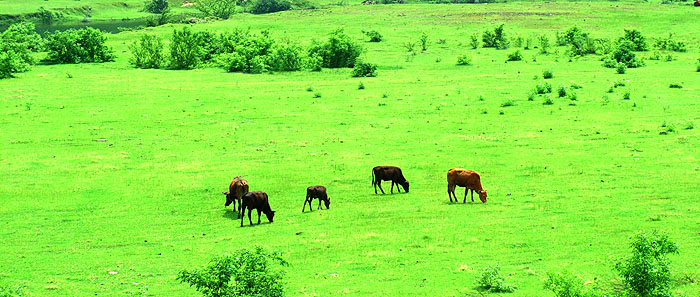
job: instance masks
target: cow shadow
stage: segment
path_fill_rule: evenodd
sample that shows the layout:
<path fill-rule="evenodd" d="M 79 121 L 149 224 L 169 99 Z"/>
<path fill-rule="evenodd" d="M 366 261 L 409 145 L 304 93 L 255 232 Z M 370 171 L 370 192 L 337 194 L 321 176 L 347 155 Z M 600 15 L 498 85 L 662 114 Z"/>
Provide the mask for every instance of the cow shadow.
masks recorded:
<path fill-rule="evenodd" d="M 235 211 L 230 209 L 224 209 L 222 215 L 222 217 L 227 219 L 234 220 L 238 220 L 241 218 L 238 216 L 238 212 Z"/>
<path fill-rule="evenodd" d="M 466 203 L 463 203 L 461 200 L 457 202 L 451 202 L 448 200 L 443 201 L 442 204 L 445 205 L 474 205 L 485 204 L 478 201 L 472 202 L 468 199 Z"/>

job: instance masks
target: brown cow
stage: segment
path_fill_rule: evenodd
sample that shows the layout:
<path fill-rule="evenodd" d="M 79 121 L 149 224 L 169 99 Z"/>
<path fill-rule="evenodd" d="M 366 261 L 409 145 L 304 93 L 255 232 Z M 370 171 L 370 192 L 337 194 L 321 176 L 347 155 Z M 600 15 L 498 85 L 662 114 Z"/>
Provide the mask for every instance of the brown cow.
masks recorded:
<path fill-rule="evenodd" d="M 393 193 L 393 188 L 395 183 L 399 193 L 400 191 L 399 184 L 403 187 L 406 193 L 410 192 L 409 191 L 409 181 L 407 181 L 403 175 L 401 170 L 399 167 L 391 166 L 377 166 L 373 168 L 372 173 L 373 178 L 372 183 L 375 190 L 375 194 L 377 194 L 377 185 L 383 194 L 385 194 L 381 186 L 381 180 L 387 181 L 392 180 L 391 190 L 392 195 Z"/>
<path fill-rule="evenodd" d="M 699 7 L 700 5 L 700 0 L 696 0 L 693 4 L 695 7 Z"/>
<path fill-rule="evenodd" d="M 251 213 L 253 209 L 256 209 L 258 214 L 258 225 L 262 221 L 260 220 L 261 212 L 265 214 L 269 221 L 269 222 L 273 222 L 273 218 L 275 214 L 275 211 L 272 211 L 270 207 L 267 194 L 263 192 L 248 192 L 243 195 L 242 199 L 241 208 L 241 227 L 243 226 L 243 222 L 245 214 L 246 208 L 248 209 L 248 214 L 250 225 L 252 225 Z"/>
<path fill-rule="evenodd" d="M 229 192 L 223 192 L 224 195 L 226 195 L 226 200 L 225 207 L 230 205 L 233 201 L 233 207 L 240 217 L 241 213 L 241 200 L 243 195 L 249 191 L 249 186 L 246 180 L 236 176 L 230 184 L 229 188 Z M 238 203 L 238 208 L 236 208 L 236 200 Z"/>
<path fill-rule="evenodd" d="M 455 190 L 456 186 L 465 187 L 465 194 L 463 203 L 466 203 L 467 192 L 471 191 L 471 199 L 474 203 L 473 194 L 475 190 L 478 194 L 480 199 L 483 203 L 487 203 L 487 191 L 483 189 L 480 179 L 480 175 L 475 171 L 464 169 L 456 169 L 454 168 L 449 170 L 447 174 L 448 188 L 448 194 L 451 203 L 453 195 L 456 203 L 458 200 L 455 194 Z"/>
<path fill-rule="evenodd" d="M 312 206 L 311 203 L 314 198 L 317 198 L 319 201 L 318 209 L 321 209 L 321 202 L 323 201 L 327 209 L 329 209 L 330 199 L 327 194 L 326 188 L 323 186 L 317 185 L 319 186 L 311 186 L 307 188 L 307 193 L 302 212 L 304 212 L 306 204 L 308 203 L 310 207 L 310 210 L 312 210 Z"/>

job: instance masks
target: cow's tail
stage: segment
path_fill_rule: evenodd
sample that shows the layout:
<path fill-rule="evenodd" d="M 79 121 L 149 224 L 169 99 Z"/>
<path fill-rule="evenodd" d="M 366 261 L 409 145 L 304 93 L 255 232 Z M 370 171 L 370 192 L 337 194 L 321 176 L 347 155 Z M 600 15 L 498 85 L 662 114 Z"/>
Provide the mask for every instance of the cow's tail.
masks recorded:
<path fill-rule="evenodd" d="M 372 185 L 376 184 L 375 183 L 375 176 L 374 169 L 372 169 Z"/>

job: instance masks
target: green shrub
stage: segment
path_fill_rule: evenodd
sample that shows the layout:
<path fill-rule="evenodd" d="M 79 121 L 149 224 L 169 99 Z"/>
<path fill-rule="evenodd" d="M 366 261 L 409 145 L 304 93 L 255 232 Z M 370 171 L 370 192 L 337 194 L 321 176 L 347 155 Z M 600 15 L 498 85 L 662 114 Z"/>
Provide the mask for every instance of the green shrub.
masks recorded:
<path fill-rule="evenodd" d="M 60 12 L 56 12 L 48 10 L 43 7 L 39 7 L 39 8 L 36 14 L 40 21 L 45 24 L 51 24 L 63 18 L 63 14 Z"/>
<path fill-rule="evenodd" d="M 532 49 L 534 41 L 533 37 L 531 36 L 530 36 L 525 39 L 524 48 L 524 50 L 527 50 Z"/>
<path fill-rule="evenodd" d="M 170 45 L 170 67 L 174 69 L 191 69 L 196 67 L 201 61 L 204 52 L 196 35 L 187 27 L 183 27 L 181 31 L 173 30 L 172 41 Z"/>
<path fill-rule="evenodd" d="M 271 70 L 276 71 L 296 71 L 302 69 L 304 65 L 304 50 L 298 45 L 288 41 L 283 43 L 275 43 L 270 54 L 269 65 Z"/>
<path fill-rule="evenodd" d="M 151 13 L 161 14 L 162 13 L 168 10 L 169 6 L 168 0 L 150 0 L 145 3 L 145 10 Z"/>
<path fill-rule="evenodd" d="M 469 46 L 473 49 L 477 49 L 479 46 L 479 42 L 478 33 L 475 33 L 471 35 L 470 38 Z"/>
<path fill-rule="evenodd" d="M 545 36 L 547 35 L 541 35 L 539 36 L 538 37 L 539 49 L 540 53 L 545 54 L 547 54 L 549 51 L 550 46 L 549 39 Z"/>
<path fill-rule="evenodd" d="M 491 48 L 489 47 L 500 49 L 506 49 L 509 47 L 509 43 L 504 32 L 504 23 L 493 29 L 493 31 L 488 30 L 483 33 L 482 37 L 483 47 L 486 48 Z"/>
<path fill-rule="evenodd" d="M 532 92 L 528 94 L 528 101 L 534 101 L 535 98 L 537 94 L 533 92 Z"/>
<path fill-rule="evenodd" d="M 3 42 L 7 44 L 15 44 L 33 52 L 37 52 L 43 50 L 43 41 L 40 35 L 36 32 L 34 24 L 29 22 L 21 22 L 10 25 L 0 36 L 0 42 Z"/>
<path fill-rule="evenodd" d="M 568 92 L 567 97 L 568 99 L 572 101 L 576 101 L 578 98 L 577 94 L 575 92 L 571 91 L 572 92 Z"/>
<path fill-rule="evenodd" d="M 567 94 L 567 89 L 564 85 L 560 85 L 557 89 L 557 93 L 559 98 L 565 97 Z"/>
<path fill-rule="evenodd" d="M 700 72 L 700 57 L 696 63 L 696 72 Z"/>
<path fill-rule="evenodd" d="M 464 55 L 458 56 L 457 59 L 457 65 L 471 65 L 472 63 L 472 58 L 469 56 L 465 54 Z"/>
<path fill-rule="evenodd" d="M 42 47 L 43 42 L 41 38 L 34 30 L 34 24 L 25 22 L 21 22 L 12 25 L 0 35 L 0 79 L 2 79 L 14 77 L 14 73 L 24 72 L 29 70 L 31 65 L 36 63 L 31 51 L 39 51 Z"/>
<path fill-rule="evenodd" d="M 285 272 L 274 265 L 283 266 L 288 265 L 279 253 L 270 252 L 258 247 L 254 249 L 240 249 L 233 254 L 215 257 L 204 267 L 192 270 L 184 270 L 178 273 L 177 280 L 183 283 L 187 283 L 192 286 L 205 297 L 242 296 L 275 297 L 284 296 L 284 284 L 282 280 Z"/>
<path fill-rule="evenodd" d="M 308 57 L 306 65 L 306 68 L 312 71 L 321 71 L 322 69 L 323 62 L 323 58 L 317 54 L 313 54 Z"/>
<path fill-rule="evenodd" d="M 344 33 L 343 29 L 338 29 L 331 32 L 329 39 L 325 43 L 312 46 L 309 50 L 309 54 L 313 56 L 315 54 L 323 58 L 323 67 L 332 68 L 353 67 L 357 59 L 362 52 L 362 47 L 348 36 Z"/>
<path fill-rule="evenodd" d="M 516 51 L 509 54 L 508 53 L 507 60 L 508 61 L 520 61 L 524 58 L 519 50 L 516 50 Z"/>
<path fill-rule="evenodd" d="M 512 100 L 507 100 L 503 102 L 502 102 L 500 106 L 501 107 L 506 107 L 515 106 L 515 102 Z"/>
<path fill-rule="evenodd" d="M 675 88 L 680 89 L 684 87 L 679 83 L 671 83 L 669 86 L 669 88 Z"/>
<path fill-rule="evenodd" d="M 632 254 L 625 258 L 618 260 L 615 267 L 629 291 L 633 296 L 646 297 L 662 297 L 671 296 L 670 288 L 671 284 L 670 262 L 665 255 L 678 253 L 678 246 L 665 235 L 654 232 L 648 233 L 641 231 L 633 236 L 630 246 L 632 249 Z"/>
<path fill-rule="evenodd" d="M 520 36 L 516 36 L 516 37 L 512 39 L 512 45 L 517 48 L 519 48 L 523 46 L 523 41 L 524 41 L 522 37 Z"/>
<path fill-rule="evenodd" d="M 228 19 L 231 15 L 235 13 L 236 5 L 240 3 L 239 0 L 198 0 L 196 3 L 196 8 L 208 16 L 212 16 L 217 17 L 223 19 Z"/>
<path fill-rule="evenodd" d="M 102 63 L 114 60 L 113 50 L 105 45 L 106 38 L 101 30 L 89 27 L 77 29 L 71 29 L 61 32 L 57 31 L 53 34 L 49 34 L 46 38 L 46 47 L 48 51 L 47 62 L 57 64 L 94 63 Z"/>
<path fill-rule="evenodd" d="M 429 40 L 428 36 L 424 31 L 419 38 L 419 40 L 421 47 L 421 51 L 423 52 L 427 51 Z"/>
<path fill-rule="evenodd" d="M 592 292 L 588 292 L 584 290 L 584 284 L 580 279 L 568 272 L 558 273 L 547 273 L 547 278 L 544 285 L 545 289 L 552 291 L 556 297 L 588 297 L 599 296 Z"/>
<path fill-rule="evenodd" d="M 361 81 L 358 86 L 358 90 L 361 90 L 365 89 L 365 86 Z"/>
<path fill-rule="evenodd" d="M 550 70 L 544 70 L 542 74 L 543 79 L 552 79 L 553 77 L 553 72 Z"/>
<path fill-rule="evenodd" d="M 129 46 L 132 56 L 129 62 L 138 68 L 160 68 L 166 60 L 163 51 L 163 45 L 160 39 L 154 35 L 143 34 L 139 41 L 133 43 Z"/>
<path fill-rule="evenodd" d="M 649 47 L 645 38 L 641 33 L 641 32 L 635 29 L 625 29 L 624 32 L 624 36 L 619 39 L 622 40 L 627 40 L 631 42 L 632 42 L 634 51 L 646 51 L 650 48 Z"/>
<path fill-rule="evenodd" d="M 570 45 L 570 47 L 567 51 L 570 56 L 583 56 L 588 54 L 592 54 L 596 52 L 596 45 L 594 40 L 590 38 L 588 33 L 585 32 L 577 26 L 574 26 L 566 30 L 567 31 L 562 35 L 557 35 L 557 44 L 561 46 Z"/>
<path fill-rule="evenodd" d="M 364 31 L 365 30 L 361 31 L 368 37 L 370 38 L 369 42 L 378 42 L 382 41 L 382 35 L 378 32 L 374 30 Z"/>
<path fill-rule="evenodd" d="M 622 63 L 618 62 L 615 67 L 617 73 L 620 74 L 624 74 L 626 73 L 627 65 L 624 63 Z"/>
<path fill-rule="evenodd" d="M 544 96 L 543 106 L 544 105 L 550 105 L 554 104 L 553 100 L 548 96 Z"/>
<path fill-rule="evenodd" d="M 357 62 L 354 67 L 351 75 L 354 77 L 376 77 L 377 75 L 376 71 L 378 67 L 374 64 L 366 62 Z"/>
<path fill-rule="evenodd" d="M 285 11 L 291 9 L 291 3 L 286 0 L 255 0 L 252 5 L 250 11 L 251 13 L 256 14 L 275 13 L 273 12 Z"/>
<path fill-rule="evenodd" d="M 630 100 L 631 96 L 630 92 L 628 91 L 623 94 L 623 98 L 621 99 L 626 100 Z"/>
<path fill-rule="evenodd" d="M 686 52 L 687 50 L 685 42 L 681 41 L 676 41 L 673 36 L 673 33 L 669 33 L 669 36 L 666 38 L 660 38 L 656 40 L 655 47 L 660 50 L 666 50 L 678 52 Z"/>
<path fill-rule="evenodd" d="M 550 93 L 552 92 L 552 88 L 551 84 L 550 84 L 546 82 L 542 83 L 538 83 L 535 87 L 534 92 L 537 94 L 541 94 Z"/>
<path fill-rule="evenodd" d="M 505 283 L 504 279 L 499 272 L 500 268 L 497 266 L 489 266 L 483 270 L 480 278 L 478 281 L 479 287 L 485 290 L 492 292 L 502 292 L 506 293 L 515 291 L 515 287 L 509 284 Z"/>
<path fill-rule="evenodd" d="M 623 63 L 629 68 L 633 68 L 640 67 L 644 66 L 644 62 L 638 59 L 633 51 L 634 45 L 631 41 L 624 39 L 618 40 L 618 42 L 616 47 L 606 59 L 604 63 L 604 66 L 612 68 L 613 67 L 617 67 L 617 63 Z"/>

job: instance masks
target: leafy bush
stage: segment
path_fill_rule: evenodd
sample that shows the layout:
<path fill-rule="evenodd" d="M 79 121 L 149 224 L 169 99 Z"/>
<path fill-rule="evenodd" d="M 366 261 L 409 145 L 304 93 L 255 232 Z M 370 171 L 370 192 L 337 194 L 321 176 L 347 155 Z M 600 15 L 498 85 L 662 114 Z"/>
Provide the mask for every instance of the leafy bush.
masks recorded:
<path fill-rule="evenodd" d="M 546 36 L 547 35 L 539 35 L 538 38 L 540 53 L 545 54 L 546 54 L 550 51 L 549 50 L 550 45 L 549 40 Z"/>
<path fill-rule="evenodd" d="M 134 65 L 138 68 L 160 68 L 166 60 L 163 51 L 163 45 L 160 39 L 154 35 L 143 34 L 138 42 L 132 43 L 129 47 L 133 57 L 130 59 L 130 63 Z"/>
<path fill-rule="evenodd" d="M 538 83 L 535 87 L 534 92 L 537 94 L 541 94 L 550 93 L 552 92 L 552 88 L 551 84 L 550 84 L 546 82 L 542 83 Z"/>
<path fill-rule="evenodd" d="M 470 36 L 470 40 L 469 44 L 472 49 L 477 49 L 479 46 L 479 42 L 478 35 L 479 34 L 475 33 Z"/>
<path fill-rule="evenodd" d="M 238 0 L 198 0 L 196 4 L 196 8 L 208 16 L 212 16 L 217 17 L 223 19 L 228 19 L 231 15 L 235 13 L 236 5 L 239 4 Z"/>
<path fill-rule="evenodd" d="M 10 25 L 0 36 L 0 42 L 3 42 L 7 44 L 16 44 L 17 46 L 21 46 L 33 52 L 41 51 L 43 47 L 43 41 L 40 35 L 36 32 L 34 24 L 29 22 L 21 22 Z"/>
<path fill-rule="evenodd" d="M 0 79 L 10 78 L 14 77 L 14 73 L 24 72 L 28 70 L 30 64 L 25 61 L 22 57 L 22 54 L 16 52 L 12 50 L 6 50 L 4 45 L 0 43 Z"/>
<path fill-rule="evenodd" d="M 485 290 L 492 292 L 514 292 L 516 288 L 511 285 L 506 283 L 503 277 L 499 273 L 500 268 L 497 266 L 490 266 L 485 268 L 481 275 L 480 279 L 478 281 L 479 287 Z"/>
<path fill-rule="evenodd" d="M 308 57 L 307 61 L 306 68 L 312 71 L 321 71 L 322 69 L 323 61 L 322 57 L 316 54 L 312 54 L 312 55 Z"/>
<path fill-rule="evenodd" d="M 364 31 L 365 30 L 361 31 L 367 36 L 370 38 L 369 42 L 380 42 L 382 39 L 382 35 L 378 32 L 374 30 Z"/>
<path fill-rule="evenodd" d="M 544 70 L 542 74 L 542 77 L 545 79 L 549 79 L 553 78 L 553 72 L 550 70 Z"/>
<path fill-rule="evenodd" d="M 624 63 L 626 67 L 630 68 L 634 68 L 644 66 L 644 62 L 638 59 L 633 51 L 634 45 L 630 40 L 623 40 L 618 41 L 616 48 L 612 52 L 609 57 L 608 56 L 604 62 L 604 66 L 612 68 L 613 67 L 617 67 L 617 63 Z"/>
<path fill-rule="evenodd" d="M 623 98 L 621 99 L 626 100 L 630 100 L 631 96 L 630 92 L 628 91 L 627 91 L 623 94 Z"/>
<path fill-rule="evenodd" d="M 457 65 L 471 65 L 472 63 L 472 58 L 469 56 L 465 54 L 457 57 Z"/>
<path fill-rule="evenodd" d="M 617 73 L 620 74 L 625 74 L 626 72 L 627 67 L 625 63 L 622 63 L 618 62 L 615 67 Z"/>
<path fill-rule="evenodd" d="M 493 31 L 488 30 L 483 33 L 482 37 L 483 47 L 487 48 L 491 47 L 499 49 L 505 49 L 509 47 L 509 43 L 504 32 L 504 23 L 493 29 Z"/>
<path fill-rule="evenodd" d="M 170 45 L 170 67 L 174 69 L 191 69 L 196 67 L 200 62 L 204 52 L 196 35 L 187 27 L 183 27 L 181 31 L 173 30 L 172 41 Z"/>
<path fill-rule="evenodd" d="M 356 63 L 353 69 L 352 74 L 353 77 L 376 77 L 377 75 L 376 71 L 377 67 L 375 64 L 373 64 L 365 62 L 360 62 Z"/>
<path fill-rule="evenodd" d="M 242 296 L 275 297 L 284 296 L 284 289 L 282 279 L 285 273 L 281 269 L 275 268 L 273 264 L 284 266 L 288 265 L 279 253 L 270 252 L 258 247 L 254 249 L 241 249 L 230 255 L 225 255 L 213 258 L 207 266 L 192 270 L 182 270 L 176 278 L 183 283 L 187 283 L 192 286 L 205 297 Z"/>
<path fill-rule="evenodd" d="M 523 41 L 524 41 L 522 37 L 520 36 L 518 36 L 512 39 L 512 43 L 514 47 L 519 48 L 523 46 Z"/>
<path fill-rule="evenodd" d="M 14 77 L 14 73 L 24 72 L 29 70 L 31 65 L 35 64 L 35 60 L 30 51 L 37 51 L 41 49 L 42 45 L 42 39 L 34 30 L 34 24 L 25 22 L 17 23 L 12 25 L 0 35 L 0 79 L 9 78 Z"/>
<path fill-rule="evenodd" d="M 358 90 L 361 90 L 365 89 L 365 86 L 361 81 L 358 86 Z"/>
<path fill-rule="evenodd" d="M 700 72 L 700 57 L 696 63 L 696 72 Z"/>
<path fill-rule="evenodd" d="M 661 38 L 656 40 L 655 47 L 660 50 L 666 50 L 678 52 L 686 52 L 687 50 L 685 42 L 681 41 L 676 41 L 673 37 L 673 33 L 669 33 L 669 36 L 666 38 Z"/>
<path fill-rule="evenodd" d="M 544 105 L 550 105 L 554 104 L 553 100 L 548 96 L 544 96 L 543 106 Z"/>
<path fill-rule="evenodd" d="M 571 45 L 567 52 L 571 56 L 582 56 L 595 53 L 596 51 L 595 43 L 593 39 L 589 37 L 589 34 L 585 32 L 577 26 L 575 26 L 568 29 L 558 42 L 563 43 L 559 45 Z"/>
<path fill-rule="evenodd" d="M 507 100 L 501 103 L 500 107 L 506 107 L 515 106 L 515 102 L 514 101 L 509 99 L 510 100 Z"/>
<path fill-rule="evenodd" d="M 348 36 L 344 33 L 343 29 L 338 29 L 331 32 L 329 39 L 324 44 L 316 44 L 309 49 L 309 53 L 311 56 L 315 54 L 323 58 L 323 67 L 332 68 L 353 67 L 357 59 L 362 52 L 362 47 Z"/>
<path fill-rule="evenodd" d="M 627 40 L 631 42 L 634 46 L 633 45 L 633 50 L 638 51 L 647 51 L 649 48 L 645 38 L 641 33 L 641 32 L 635 29 L 625 29 L 624 32 L 624 36 L 619 39 L 622 40 Z"/>
<path fill-rule="evenodd" d="M 531 36 L 530 36 L 525 39 L 524 48 L 524 50 L 528 50 L 533 48 L 534 38 Z"/>
<path fill-rule="evenodd" d="M 45 24 L 51 24 L 57 21 L 62 18 L 63 18 L 63 14 L 59 12 L 55 12 L 50 10 L 48 10 L 43 7 L 39 7 L 39 8 L 36 14 L 40 21 Z"/>
<path fill-rule="evenodd" d="M 427 51 L 428 42 L 429 42 L 428 36 L 424 31 L 419 38 L 419 41 L 421 45 L 421 51 L 423 52 Z"/>
<path fill-rule="evenodd" d="M 564 85 L 560 85 L 557 89 L 557 93 L 559 98 L 565 97 L 567 94 L 567 89 Z"/>
<path fill-rule="evenodd" d="M 550 273 L 547 274 L 547 278 L 544 285 L 545 289 L 552 291 L 556 297 L 591 297 L 598 295 L 594 293 L 585 291 L 583 282 L 578 278 L 568 272 L 560 273 Z"/>
<path fill-rule="evenodd" d="M 645 297 L 662 297 L 671 296 L 670 288 L 671 282 L 671 276 L 669 262 L 665 255 L 678 253 L 678 246 L 665 235 L 654 232 L 648 233 L 641 231 L 633 236 L 630 246 L 632 249 L 632 253 L 629 257 L 621 259 L 615 264 L 615 268 L 618 272 L 630 293 L 634 296 Z"/>
<path fill-rule="evenodd" d="M 113 50 L 105 45 L 106 38 L 101 30 L 89 27 L 77 29 L 71 29 L 61 32 L 57 31 L 53 34 L 49 34 L 46 38 L 46 47 L 49 53 L 46 61 L 50 63 L 64 64 L 85 63 L 102 63 L 114 60 Z"/>
<path fill-rule="evenodd" d="M 684 87 L 679 83 L 671 83 L 669 86 L 669 88 L 675 88 L 680 89 Z"/>
<path fill-rule="evenodd" d="M 509 54 L 508 53 L 507 60 L 508 61 L 520 61 L 524 58 L 519 50 L 516 50 L 516 51 Z"/>
<path fill-rule="evenodd" d="M 273 12 L 285 11 L 291 9 L 291 3 L 287 0 L 255 0 L 252 5 L 250 11 L 251 13 L 256 14 L 275 13 Z"/>
<path fill-rule="evenodd" d="M 168 10 L 168 4 L 169 6 L 168 0 L 150 0 L 145 3 L 145 10 L 152 13 L 160 14 Z"/>
<path fill-rule="evenodd" d="M 304 65 L 304 51 L 300 46 L 289 41 L 281 43 L 277 43 L 273 46 L 268 63 L 272 71 L 296 71 L 302 69 Z"/>

